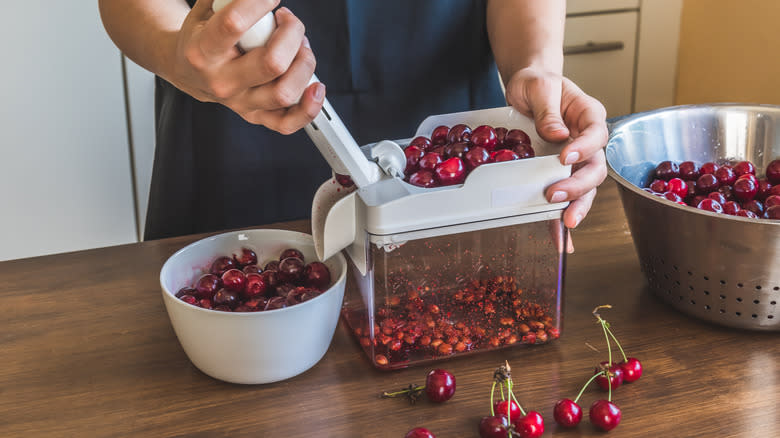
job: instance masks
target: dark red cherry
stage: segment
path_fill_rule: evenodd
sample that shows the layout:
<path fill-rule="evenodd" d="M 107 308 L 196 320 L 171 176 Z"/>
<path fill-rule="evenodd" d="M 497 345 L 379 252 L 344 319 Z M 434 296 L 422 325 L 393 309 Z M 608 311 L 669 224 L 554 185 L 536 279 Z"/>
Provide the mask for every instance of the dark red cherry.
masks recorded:
<path fill-rule="evenodd" d="M 456 388 L 456 380 L 453 374 L 443 369 L 434 369 L 428 373 L 426 378 L 425 391 L 428 399 L 434 402 L 443 402 L 450 399 L 454 395 Z"/>
<path fill-rule="evenodd" d="M 223 287 L 224 288 L 230 291 L 241 292 L 244 290 L 246 283 L 246 277 L 244 273 L 240 270 L 236 269 L 230 269 L 223 274 L 221 278 Z"/>
<path fill-rule="evenodd" d="M 288 257 L 280 261 L 278 272 L 279 280 L 283 282 L 296 283 L 299 281 L 304 270 L 304 263 L 301 258 L 292 256 L 294 257 Z"/>
<path fill-rule="evenodd" d="M 512 150 L 508 149 L 501 149 L 494 152 L 492 156 L 492 161 L 497 162 L 511 161 L 518 160 L 519 156 Z"/>
<path fill-rule="evenodd" d="M 235 307 L 239 304 L 239 293 L 235 291 L 231 291 L 223 288 L 217 291 L 214 295 L 212 300 L 214 305 L 218 306 L 223 305 L 227 306 L 231 309 Z"/>
<path fill-rule="evenodd" d="M 765 212 L 764 214 L 764 218 L 774 220 L 780 220 L 780 205 L 773 205 L 769 207 L 768 207 Z"/>
<path fill-rule="evenodd" d="M 481 125 L 473 130 L 471 137 L 471 143 L 475 146 L 484 147 L 486 150 L 491 151 L 495 149 L 498 142 L 497 133 L 491 126 L 485 125 Z"/>
<path fill-rule="evenodd" d="M 274 310 L 282 308 L 287 307 L 286 298 L 278 296 L 270 298 L 267 302 L 264 310 L 266 311 L 270 310 Z"/>
<path fill-rule="evenodd" d="M 472 133 L 470 127 L 464 124 L 458 124 L 450 128 L 446 138 L 448 143 L 452 144 L 460 141 L 467 142 L 469 141 Z"/>
<path fill-rule="evenodd" d="M 679 164 L 679 170 L 680 178 L 688 181 L 692 180 L 696 180 L 700 176 L 699 169 L 693 161 L 685 161 Z"/>
<path fill-rule="evenodd" d="M 424 170 L 433 171 L 437 165 L 443 161 L 441 155 L 437 153 L 433 152 L 428 152 L 419 160 L 418 165 L 420 170 Z"/>
<path fill-rule="evenodd" d="M 461 159 L 456 157 L 445 160 L 436 167 L 435 172 L 436 177 L 439 183 L 444 186 L 458 184 L 462 183 L 465 179 L 465 168 Z"/>
<path fill-rule="evenodd" d="M 707 173 L 702 175 L 697 179 L 696 186 L 696 193 L 698 194 L 705 195 L 709 193 L 717 190 L 720 184 L 717 178 L 712 174 Z"/>
<path fill-rule="evenodd" d="M 768 197 L 769 196 L 775 195 L 780 196 L 780 184 L 775 184 L 777 185 L 773 185 L 769 191 Z"/>
<path fill-rule="evenodd" d="M 417 137 L 416 137 L 410 142 L 409 146 L 416 146 L 425 151 L 431 148 L 432 146 L 432 141 L 428 138 L 424 136 L 419 136 Z"/>
<path fill-rule="evenodd" d="M 707 211 L 718 213 L 723 213 L 722 205 L 719 202 L 709 198 L 708 198 L 701 201 L 697 206 L 697 208 Z"/>
<path fill-rule="evenodd" d="M 286 302 L 288 306 L 299 304 L 315 296 L 320 292 L 310 288 L 304 287 L 295 287 L 287 293 L 286 298 Z"/>
<path fill-rule="evenodd" d="M 637 359 L 632 357 L 628 357 L 626 361 L 620 362 L 619 365 L 623 371 L 623 376 L 624 382 L 628 383 L 633 382 L 639 379 L 642 375 L 643 369 L 641 362 Z"/>
<path fill-rule="evenodd" d="M 667 181 L 659 179 L 654 179 L 649 186 L 649 187 L 653 192 L 660 193 L 664 193 L 668 191 L 668 185 Z"/>
<path fill-rule="evenodd" d="M 493 406 L 495 415 L 505 417 L 508 415 L 508 410 L 511 411 L 510 416 L 510 421 L 513 422 L 521 417 L 522 415 L 519 405 L 518 406 L 516 402 L 507 400 L 501 401 L 496 401 Z"/>
<path fill-rule="evenodd" d="M 506 135 L 508 132 L 507 128 L 503 127 L 496 127 L 495 130 L 497 138 L 497 142 L 496 147 L 499 148 L 504 146 L 505 139 Z"/>
<path fill-rule="evenodd" d="M 655 174 L 656 178 L 668 181 L 673 178 L 678 178 L 680 175 L 679 170 L 679 166 L 675 163 L 671 161 L 663 161 L 656 166 Z"/>
<path fill-rule="evenodd" d="M 687 197 L 688 193 L 688 188 L 687 183 L 683 180 L 679 178 L 671 178 L 668 183 L 668 191 L 672 192 L 676 194 L 681 198 Z"/>
<path fill-rule="evenodd" d="M 730 201 L 726 202 L 722 205 L 724 213 L 730 215 L 736 215 L 736 213 L 742 209 L 739 203 L 735 201 Z"/>
<path fill-rule="evenodd" d="M 297 287 L 297 286 L 291 283 L 283 282 L 285 283 L 280 283 L 275 289 L 275 295 L 286 299 L 289 293 Z"/>
<path fill-rule="evenodd" d="M 675 193 L 670 191 L 663 194 L 664 198 L 673 202 L 679 203 L 682 202 L 683 198 L 682 198 L 678 195 Z"/>
<path fill-rule="evenodd" d="M 582 411 L 580 405 L 569 399 L 561 399 L 554 405 L 554 420 L 563 427 L 569 428 L 576 427 L 580 422 L 582 418 Z"/>
<path fill-rule="evenodd" d="M 239 254 L 234 254 L 233 257 L 236 263 L 242 268 L 248 265 L 252 265 L 256 264 L 258 260 L 256 253 L 252 249 L 248 248 L 242 248 Z"/>
<path fill-rule="evenodd" d="M 755 175 L 748 173 L 749 174 L 745 174 L 738 176 L 737 181 L 741 179 L 748 179 L 752 181 L 757 187 L 759 183 L 758 179 Z"/>
<path fill-rule="evenodd" d="M 718 202 L 718 203 L 722 205 L 726 203 L 727 201 L 726 197 L 720 192 L 718 191 L 714 191 L 716 192 L 712 192 L 707 195 L 708 198 Z"/>
<path fill-rule="evenodd" d="M 436 187 L 437 183 L 433 172 L 429 170 L 419 170 L 411 175 L 409 179 L 409 183 L 416 186 L 425 188 Z"/>
<path fill-rule="evenodd" d="M 715 175 L 718 180 L 720 185 L 733 185 L 736 180 L 737 176 L 732 166 L 727 165 L 722 165 L 719 169 L 715 171 Z"/>
<path fill-rule="evenodd" d="M 608 431 L 613 429 L 620 423 L 621 417 L 621 411 L 616 405 L 606 400 L 601 399 L 594 402 L 590 408 L 589 415 L 591 423 L 596 427 L 604 431 Z"/>
<path fill-rule="evenodd" d="M 706 174 L 714 174 L 720 166 L 713 162 L 708 162 L 703 164 L 700 168 L 700 173 L 701 175 Z"/>
<path fill-rule="evenodd" d="M 198 306 L 198 299 L 193 296 L 188 294 L 184 294 L 177 298 L 188 304 L 194 305 Z"/>
<path fill-rule="evenodd" d="M 435 438 L 435 435 L 427 429 L 420 427 L 416 427 L 407 432 L 404 438 Z"/>
<path fill-rule="evenodd" d="M 303 273 L 303 284 L 308 287 L 323 290 L 327 289 L 329 287 L 331 280 L 330 272 L 327 266 L 321 262 L 315 261 L 305 266 Z"/>
<path fill-rule="evenodd" d="M 303 253 L 299 250 L 294 248 L 289 248 L 287 249 L 286 249 L 280 254 L 279 261 L 283 260 L 286 258 L 291 257 L 295 257 L 300 259 L 303 261 L 305 260 L 304 257 Z"/>
<path fill-rule="evenodd" d="M 520 144 L 526 144 L 531 145 L 531 140 L 528 134 L 524 131 L 520 129 L 512 129 L 507 132 L 503 142 L 504 147 L 508 148 Z"/>
<path fill-rule="evenodd" d="M 599 373 L 603 373 L 595 379 L 598 385 L 604 390 L 609 390 L 611 384 L 611 389 L 614 390 L 620 386 L 623 382 L 623 370 L 617 363 L 613 363 L 610 366 L 607 361 L 602 361 L 596 369 L 595 368 L 594 374 Z M 604 370 L 608 371 L 609 376 L 607 377 L 603 375 Z"/>
<path fill-rule="evenodd" d="M 518 155 L 519 159 L 523 159 L 532 158 L 535 156 L 535 152 L 531 145 L 527 144 L 517 144 L 510 149 Z"/>
<path fill-rule="evenodd" d="M 689 204 L 690 205 L 694 207 L 698 206 L 699 203 L 705 199 L 708 199 L 707 196 L 697 195 L 693 197 L 693 198 Z"/>
<path fill-rule="evenodd" d="M 230 269 L 236 268 L 236 262 L 233 258 L 225 256 L 220 256 L 214 260 L 210 268 L 209 272 L 215 275 L 220 276 L 226 271 Z"/>
<path fill-rule="evenodd" d="M 465 155 L 463 160 L 468 169 L 472 170 L 477 167 L 488 162 L 489 162 L 490 156 L 487 150 L 482 147 L 477 146 L 470 149 Z"/>
<path fill-rule="evenodd" d="M 405 173 L 410 174 L 414 172 L 418 169 L 420 157 L 421 159 L 425 153 L 420 147 L 414 146 L 409 146 L 403 150 L 406 157 L 406 162 Z"/>
<path fill-rule="evenodd" d="M 765 198 L 769 196 L 773 186 L 767 179 L 759 179 L 758 192 L 755 199 L 763 201 Z"/>
<path fill-rule="evenodd" d="M 198 293 L 196 289 L 188 287 L 184 287 L 178 290 L 174 297 L 180 298 L 184 295 L 189 295 L 194 296 L 198 295 Z"/>
<path fill-rule="evenodd" d="M 431 141 L 433 146 L 442 145 L 447 143 L 447 135 L 450 130 L 448 126 L 440 125 L 433 130 L 431 137 Z"/>
<path fill-rule="evenodd" d="M 260 274 L 268 288 L 267 293 L 272 293 L 275 287 L 279 285 L 278 271 L 269 270 L 265 270 Z"/>
<path fill-rule="evenodd" d="M 752 180 L 748 178 L 741 178 L 734 182 L 733 189 L 734 196 L 741 201 L 748 201 L 753 199 L 757 195 L 758 191 L 758 185 Z"/>
<path fill-rule="evenodd" d="M 254 273 L 258 273 L 262 272 L 261 268 L 257 265 L 247 265 L 242 268 L 242 271 L 246 274 Z"/>
<path fill-rule="evenodd" d="M 724 185 L 726 186 L 722 186 L 718 187 L 717 191 L 722 194 L 725 198 L 727 200 L 734 200 L 734 196 L 732 188 L 732 186 Z"/>
<path fill-rule="evenodd" d="M 195 288 L 198 294 L 198 298 L 204 298 L 211 299 L 213 296 L 222 286 L 220 277 L 213 274 L 205 274 L 197 280 L 195 284 Z"/>
<path fill-rule="evenodd" d="M 488 416 L 481 419 L 479 425 L 479 434 L 480 438 L 507 438 L 508 434 L 509 424 L 505 417 L 493 416 Z"/>
<path fill-rule="evenodd" d="M 343 187 L 348 188 L 354 186 L 354 182 L 349 175 L 337 174 L 336 172 L 335 177 L 336 181 Z"/>
<path fill-rule="evenodd" d="M 279 264 L 279 260 L 274 260 L 270 261 L 264 266 L 263 271 L 277 271 L 278 269 Z"/>
<path fill-rule="evenodd" d="M 764 202 L 764 208 L 767 209 L 773 206 L 780 205 L 780 195 L 772 195 L 768 197 L 767 197 L 765 201 Z"/>
<path fill-rule="evenodd" d="M 780 184 L 780 159 L 776 159 L 769 163 L 766 169 L 766 177 L 772 185 L 776 185 Z"/>
<path fill-rule="evenodd" d="M 198 306 L 205 309 L 212 309 L 213 305 L 210 299 L 199 299 L 197 303 Z"/>
<path fill-rule="evenodd" d="M 533 411 L 529 411 L 526 415 L 521 417 L 514 422 L 515 429 L 521 438 L 538 438 L 542 436 L 544 431 L 544 420 L 540 413 Z"/>
<path fill-rule="evenodd" d="M 462 141 L 460 142 L 456 142 L 447 146 L 445 149 L 445 154 L 447 158 L 457 157 L 462 159 L 469 150 L 468 143 Z"/>
<path fill-rule="evenodd" d="M 246 285 L 243 292 L 243 296 L 249 299 L 264 295 L 269 290 L 269 286 L 266 281 L 266 278 L 260 274 L 256 273 L 251 273 L 246 275 Z"/>
<path fill-rule="evenodd" d="M 753 212 L 752 211 L 743 209 L 744 210 L 741 210 L 737 211 L 736 216 L 738 216 L 750 218 L 758 218 L 760 217 Z"/>
<path fill-rule="evenodd" d="M 735 173 L 739 176 L 746 174 L 751 174 L 755 175 L 756 171 L 755 167 L 751 162 L 747 161 L 742 161 L 737 163 L 734 167 Z"/>
<path fill-rule="evenodd" d="M 765 208 L 763 203 L 754 199 L 749 201 L 742 203 L 742 209 L 750 211 L 760 217 L 764 212 Z"/>

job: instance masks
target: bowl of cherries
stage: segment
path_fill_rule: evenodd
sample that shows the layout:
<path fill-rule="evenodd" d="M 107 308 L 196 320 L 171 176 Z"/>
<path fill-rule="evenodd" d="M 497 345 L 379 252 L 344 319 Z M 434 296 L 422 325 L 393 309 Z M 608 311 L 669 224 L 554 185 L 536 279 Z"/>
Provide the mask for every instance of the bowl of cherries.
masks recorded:
<path fill-rule="evenodd" d="M 346 261 L 340 253 L 323 262 L 317 261 L 312 237 L 307 234 L 283 230 L 260 229 L 224 233 L 205 238 L 180 249 L 167 260 L 161 269 L 160 278 L 164 304 L 179 342 L 192 364 L 209 376 L 232 383 L 253 384 L 276 382 L 295 376 L 311 368 L 323 357 L 331 342 L 339 318 L 346 282 Z"/>

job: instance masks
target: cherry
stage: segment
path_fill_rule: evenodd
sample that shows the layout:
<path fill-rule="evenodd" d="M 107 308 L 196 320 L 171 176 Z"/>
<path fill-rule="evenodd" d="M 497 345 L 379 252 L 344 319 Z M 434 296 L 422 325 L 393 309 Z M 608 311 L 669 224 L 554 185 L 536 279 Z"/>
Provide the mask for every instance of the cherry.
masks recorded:
<path fill-rule="evenodd" d="M 719 202 L 709 198 L 708 198 L 701 201 L 697 206 L 699 209 L 712 212 L 719 213 L 723 213 L 723 209 L 721 204 Z"/>
<path fill-rule="evenodd" d="M 756 171 L 755 166 L 749 161 L 742 161 L 737 163 L 734 167 L 734 172 L 739 176 L 749 174 L 755 175 Z"/>
<path fill-rule="evenodd" d="M 471 143 L 475 146 L 483 147 L 489 151 L 495 150 L 498 140 L 496 131 L 491 126 L 485 125 L 481 125 L 474 129 L 471 136 Z"/>
<path fill-rule="evenodd" d="M 715 175 L 707 173 L 708 174 L 703 174 L 697 179 L 696 184 L 696 193 L 704 195 L 717 190 L 720 185 L 718 178 Z"/>
<path fill-rule="evenodd" d="M 615 428 L 620 423 L 621 417 L 621 411 L 616 405 L 606 400 L 601 399 L 594 402 L 591 406 L 589 411 L 589 415 L 591 423 L 598 428 L 604 431 L 609 431 Z"/>
<path fill-rule="evenodd" d="M 663 194 L 664 198 L 673 202 L 679 203 L 682 202 L 683 197 L 682 199 L 678 194 L 671 192 L 667 192 Z M 684 201 L 683 204 L 685 204 Z"/>
<path fill-rule="evenodd" d="M 317 296 L 321 293 L 317 290 L 305 287 L 295 287 L 289 291 L 286 296 L 286 301 L 287 305 L 293 305 L 301 303 Z"/>
<path fill-rule="evenodd" d="M 700 167 L 700 174 L 713 174 L 717 171 L 720 166 L 719 166 L 715 163 L 711 162 L 707 162 Z"/>
<path fill-rule="evenodd" d="M 456 378 L 449 372 L 442 369 L 434 369 L 428 373 L 426 379 L 425 392 L 430 400 L 436 402 L 443 402 L 450 399 L 454 395 L 456 388 Z"/>
<path fill-rule="evenodd" d="M 758 214 L 757 216 L 753 211 L 743 209 L 736 212 L 736 216 L 738 216 L 750 218 L 759 218 Z"/>
<path fill-rule="evenodd" d="M 433 171 L 438 164 L 442 162 L 442 157 L 440 154 L 433 152 L 428 152 L 421 158 L 418 163 L 419 169 L 424 170 Z"/>
<path fill-rule="evenodd" d="M 764 204 L 765 209 L 767 209 L 773 206 L 780 205 L 780 195 L 771 195 L 765 199 Z"/>
<path fill-rule="evenodd" d="M 348 188 L 354 186 L 354 182 L 349 175 L 345 175 L 336 173 L 335 176 L 336 181 L 343 187 Z"/>
<path fill-rule="evenodd" d="M 766 169 L 766 177 L 771 184 L 775 185 L 780 184 L 780 159 L 776 159 L 769 163 Z"/>
<path fill-rule="evenodd" d="M 418 427 L 410 430 L 405 436 L 405 438 L 435 438 L 435 435 L 427 429 L 422 427 Z"/>
<path fill-rule="evenodd" d="M 293 283 L 298 282 L 304 270 L 304 263 L 302 259 L 298 257 L 291 256 L 280 261 L 278 272 L 280 281 Z"/>
<path fill-rule="evenodd" d="M 755 199 L 762 200 L 769 196 L 771 191 L 773 188 L 772 184 L 766 179 L 759 180 L 758 191 L 757 195 Z"/>
<path fill-rule="evenodd" d="M 730 215 L 736 215 L 736 213 L 742 209 L 739 203 L 734 201 L 728 201 L 722 205 L 724 213 Z"/>
<path fill-rule="evenodd" d="M 230 269 L 223 274 L 221 278 L 223 287 L 228 290 L 237 292 L 241 292 L 244 290 L 246 283 L 246 277 L 244 273 L 240 270 L 236 269 Z"/>
<path fill-rule="evenodd" d="M 230 269 L 237 267 L 236 262 L 232 257 L 222 256 L 217 258 L 213 261 L 209 271 L 210 273 L 221 277 L 224 272 Z"/>
<path fill-rule="evenodd" d="M 522 415 L 519 405 L 515 401 L 504 400 L 502 401 L 496 401 L 493 406 L 495 414 L 501 416 L 506 417 L 508 413 L 508 408 L 511 412 L 508 416 L 510 416 L 510 421 L 513 422 L 521 417 Z"/>
<path fill-rule="evenodd" d="M 198 295 L 197 291 L 193 288 L 187 287 L 182 287 L 175 295 L 175 297 L 180 298 L 184 295 L 191 295 L 193 296 Z"/>
<path fill-rule="evenodd" d="M 409 183 L 416 186 L 426 188 L 435 187 L 437 183 L 433 172 L 429 170 L 419 170 L 411 175 L 409 179 Z"/>
<path fill-rule="evenodd" d="M 716 192 L 712 192 L 707 195 L 707 198 L 711 199 L 717 202 L 722 205 L 726 203 L 727 201 L 726 197 L 720 192 L 718 191 L 714 191 Z"/>
<path fill-rule="evenodd" d="M 219 290 L 214 294 L 213 299 L 213 303 L 218 306 L 223 305 L 233 308 L 239 304 L 239 297 L 238 292 L 229 290 L 223 288 Z"/>
<path fill-rule="evenodd" d="M 533 158 L 535 156 L 535 152 L 531 145 L 527 144 L 518 144 L 514 146 L 513 145 L 512 150 L 518 155 L 519 159 Z"/>
<path fill-rule="evenodd" d="M 487 149 L 479 146 L 475 146 L 468 151 L 465 155 L 463 160 L 466 165 L 468 169 L 472 170 L 477 167 L 488 162 L 489 162 L 490 156 Z"/>
<path fill-rule="evenodd" d="M 741 178 L 734 182 L 733 187 L 733 192 L 735 197 L 741 201 L 748 201 L 753 199 L 757 195 L 758 191 L 758 187 L 757 183 L 752 180 L 748 178 Z"/>
<path fill-rule="evenodd" d="M 238 265 L 238 266 L 243 267 L 249 265 L 255 265 L 258 261 L 256 253 L 252 249 L 246 248 L 242 248 L 240 253 L 237 255 L 233 255 L 233 258 Z"/>
<path fill-rule="evenodd" d="M 409 174 L 414 172 L 418 169 L 418 165 L 419 161 L 425 153 L 420 147 L 416 146 L 409 146 L 403 150 L 406 157 L 406 162 L 405 173 Z"/>
<path fill-rule="evenodd" d="M 410 143 L 409 146 L 416 146 L 425 151 L 431 148 L 432 146 L 432 141 L 426 137 L 424 136 L 417 136 L 419 137 L 415 137 Z"/>
<path fill-rule="evenodd" d="M 438 145 L 442 145 L 447 143 L 447 136 L 449 132 L 449 127 L 442 125 L 435 127 L 432 133 L 431 137 L 431 141 L 434 146 Z"/>
<path fill-rule="evenodd" d="M 178 298 L 185 302 L 192 305 L 197 305 L 198 301 L 198 299 L 191 295 L 187 294 L 183 294 Z"/>
<path fill-rule="evenodd" d="M 582 418 L 582 411 L 580 406 L 572 400 L 564 398 L 555 403 L 553 414 L 555 421 L 560 425 L 564 427 L 571 428 L 577 426 L 580 422 Z"/>
<path fill-rule="evenodd" d="M 757 200 L 753 199 L 742 204 L 742 209 L 750 211 L 758 216 L 763 215 L 765 209 L 763 204 Z"/>
<path fill-rule="evenodd" d="M 258 273 L 262 272 L 259 266 L 255 265 L 247 265 L 242 268 L 242 271 L 246 274 L 255 273 L 260 274 Z"/>
<path fill-rule="evenodd" d="M 780 196 L 780 184 L 775 184 L 777 185 L 773 185 L 769 191 L 768 197 L 769 196 L 776 195 Z"/>
<path fill-rule="evenodd" d="M 598 375 L 595 380 L 600 387 L 604 390 L 617 389 L 624 381 L 623 369 L 618 364 L 614 363 L 610 365 L 608 361 L 602 361 L 595 370 L 594 375 Z M 606 370 L 609 377 L 608 379 L 603 372 Z"/>
<path fill-rule="evenodd" d="M 727 185 L 725 186 L 721 186 L 716 190 L 724 196 L 726 200 L 733 200 L 734 198 L 732 187 Z"/>
<path fill-rule="evenodd" d="M 656 166 L 655 174 L 656 178 L 668 181 L 673 178 L 678 178 L 680 175 L 679 170 L 679 166 L 675 163 L 671 161 L 663 161 Z"/>
<path fill-rule="evenodd" d="M 753 174 L 748 173 L 738 176 L 737 181 L 738 181 L 742 179 L 748 179 L 752 181 L 757 187 L 759 183 L 759 182 L 758 178 Z"/>
<path fill-rule="evenodd" d="M 764 217 L 767 219 L 776 220 L 780 220 L 780 205 L 772 205 L 765 210 Z"/>
<path fill-rule="evenodd" d="M 519 158 L 518 154 L 512 150 L 508 149 L 501 149 L 494 152 L 492 159 L 495 162 L 500 162 L 518 160 Z"/>
<path fill-rule="evenodd" d="M 543 435 L 544 429 L 544 421 L 542 415 L 535 411 L 529 411 L 528 414 L 520 418 L 514 422 L 515 429 L 522 438 L 537 438 Z"/>
<path fill-rule="evenodd" d="M 496 147 L 503 147 L 506 135 L 508 132 L 507 128 L 503 127 L 496 127 L 495 130 L 497 138 L 497 142 Z"/>
<path fill-rule="evenodd" d="M 330 271 L 324 263 L 315 261 L 305 266 L 303 272 L 303 284 L 306 286 L 317 289 L 322 290 L 326 289 L 330 285 L 331 279 Z"/>
<path fill-rule="evenodd" d="M 263 271 L 278 271 L 278 269 L 280 261 L 278 260 L 274 260 L 270 261 L 264 266 Z"/>
<path fill-rule="evenodd" d="M 437 166 L 435 170 L 435 174 L 437 179 L 440 184 L 445 186 L 448 185 L 461 184 L 465 179 L 465 168 L 461 159 L 457 157 L 453 157 L 444 161 Z"/>
<path fill-rule="evenodd" d="M 691 161 L 685 161 L 679 164 L 679 173 L 681 178 L 685 180 L 696 180 L 700 175 L 699 170 L 695 163 Z"/>
<path fill-rule="evenodd" d="M 195 286 L 199 298 L 206 298 L 210 299 L 222 286 L 220 277 L 213 274 L 204 274 L 196 281 Z"/>
<path fill-rule="evenodd" d="M 462 141 L 460 142 L 456 142 L 450 145 L 445 148 L 445 155 L 449 158 L 453 157 L 457 157 L 462 159 L 469 150 L 468 143 Z"/>
<path fill-rule="evenodd" d="M 265 270 L 260 274 L 263 279 L 269 288 L 269 292 L 280 284 L 278 273 L 278 271 L 272 270 Z"/>
<path fill-rule="evenodd" d="M 676 194 L 681 198 L 684 198 L 688 193 L 688 188 L 687 183 L 683 180 L 679 178 L 671 178 L 668 183 L 668 191 L 672 192 Z"/>
<path fill-rule="evenodd" d="M 637 359 L 632 357 L 628 357 L 626 361 L 620 362 L 619 365 L 623 372 L 623 380 L 628 383 L 633 382 L 637 380 L 641 377 L 643 369 L 641 362 Z"/>
<path fill-rule="evenodd" d="M 668 191 L 668 184 L 666 181 L 659 179 L 655 179 L 649 186 L 649 187 L 653 192 L 660 193 L 664 193 Z"/>
<path fill-rule="evenodd" d="M 469 142 L 472 132 L 469 126 L 462 124 L 455 124 L 449 131 L 446 138 L 448 143 L 450 144 L 463 141 L 464 142 Z"/>
<path fill-rule="evenodd" d="M 736 180 L 737 176 L 732 166 L 724 165 L 717 169 L 714 174 L 717 178 L 721 186 L 722 185 L 733 185 Z"/>
<path fill-rule="evenodd" d="M 287 307 L 286 299 L 283 297 L 275 296 L 268 300 L 264 309 L 266 311 L 279 309 Z"/>
<path fill-rule="evenodd" d="M 509 425 L 505 417 L 495 416 L 487 416 L 482 418 L 479 424 L 479 434 L 480 438 L 507 438 L 508 434 L 508 427 Z"/>
<path fill-rule="evenodd" d="M 255 273 L 251 273 L 246 275 L 246 285 L 243 291 L 244 296 L 249 299 L 264 295 L 269 290 L 269 286 L 266 281 L 266 280 L 261 274 Z"/>
<path fill-rule="evenodd" d="M 524 131 L 520 129 L 512 129 L 507 132 L 503 142 L 504 147 L 512 147 L 519 144 L 526 144 L 530 145 L 531 141 L 529 135 Z"/>

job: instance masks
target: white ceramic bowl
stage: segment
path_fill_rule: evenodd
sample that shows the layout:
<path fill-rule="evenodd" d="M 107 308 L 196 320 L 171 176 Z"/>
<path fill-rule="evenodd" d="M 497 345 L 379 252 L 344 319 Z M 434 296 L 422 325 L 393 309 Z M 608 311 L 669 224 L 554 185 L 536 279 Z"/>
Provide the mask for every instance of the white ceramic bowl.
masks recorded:
<path fill-rule="evenodd" d="M 193 364 L 207 375 L 228 382 L 246 384 L 270 383 L 295 376 L 311 368 L 322 358 L 329 347 L 339 318 L 346 281 L 346 261 L 340 253 L 323 262 L 329 267 L 333 284 L 327 291 L 308 301 L 288 307 L 271 311 L 233 313 L 204 309 L 186 303 L 176 298 L 175 293 L 182 287 L 191 286 L 198 277 L 208 270 L 211 263 L 217 256 L 238 253 L 242 247 L 252 248 L 257 254 L 259 263 L 263 265 L 267 260 L 276 259 L 285 248 L 296 248 L 302 251 L 306 262 L 316 260 L 313 239 L 307 234 L 283 230 L 262 229 L 225 233 L 209 237 L 193 243 L 176 252 L 163 265 L 160 276 L 163 300 L 174 330 L 185 352 Z"/>

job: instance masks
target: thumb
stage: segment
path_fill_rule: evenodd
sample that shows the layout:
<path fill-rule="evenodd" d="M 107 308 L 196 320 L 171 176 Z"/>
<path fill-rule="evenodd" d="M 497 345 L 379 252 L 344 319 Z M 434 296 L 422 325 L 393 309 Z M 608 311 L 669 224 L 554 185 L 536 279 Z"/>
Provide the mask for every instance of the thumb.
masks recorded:
<path fill-rule="evenodd" d="M 521 91 L 517 93 L 510 92 L 508 97 L 520 97 L 522 102 L 511 102 L 516 99 L 508 99 L 515 107 L 519 105 L 527 107 L 527 111 L 534 119 L 537 132 L 544 140 L 552 142 L 559 142 L 567 139 L 570 134 L 561 116 L 562 81 L 557 81 L 549 77 L 537 77 L 535 78 L 528 78 L 518 83 L 520 90 L 515 89 L 510 91 Z"/>
<path fill-rule="evenodd" d="M 192 8 L 190 14 L 192 18 L 200 21 L 208 19 L 213 13 L 212 7 L 214 0 L 197 0 Z"/>

